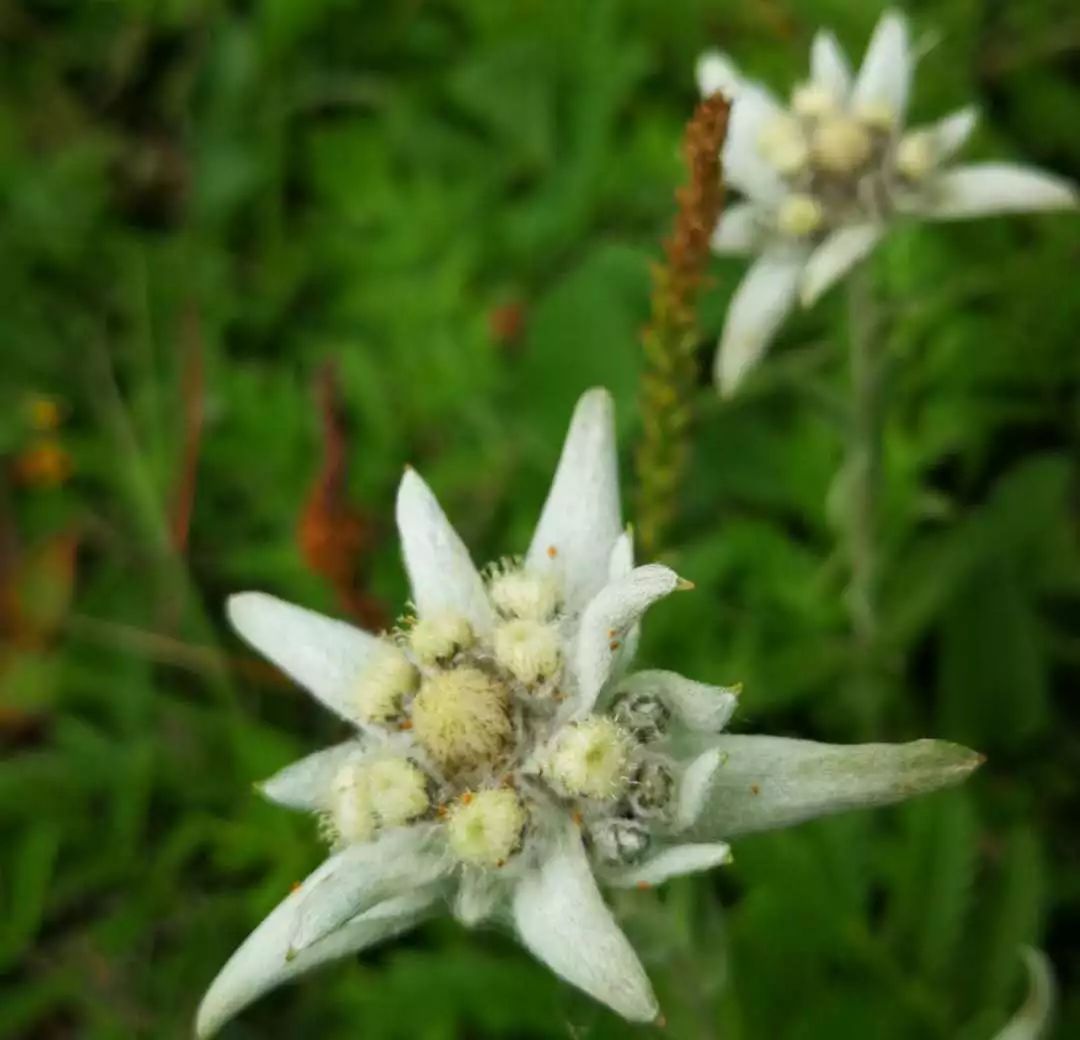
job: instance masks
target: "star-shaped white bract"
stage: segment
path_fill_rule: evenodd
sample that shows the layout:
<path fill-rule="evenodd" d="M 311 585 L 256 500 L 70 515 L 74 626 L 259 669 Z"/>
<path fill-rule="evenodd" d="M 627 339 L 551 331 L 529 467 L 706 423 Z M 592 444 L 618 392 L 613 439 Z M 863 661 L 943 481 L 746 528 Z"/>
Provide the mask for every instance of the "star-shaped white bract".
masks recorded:
<path fill-rule="evenodd" d="M 197 1033 L 205 1038 L 266 990 L 323 962 L 360 951 L 410 928 L 448 904 L 460 922 L 504 921 L 532 953 L 562 977 L 633 1022 L 657 1018 L 658 1005 L 642 965 L 605 904 L 598 885 L 646 887 L 729 861 L 728 838 L 840 810 L 889 802 L 962 780 L 980 761 L 970 750 L 939 742 L 838 747 L 778 738 L 721 735 L 737 701 L 737 691 L 701 684 L 667 671 L 628 672 L 642 615 L 655 601 L 690 585 L 664 565 L 634 566 L 631 536 L 621 524 L 612 400 L 604 390 L 590 390 L 577 406 L 548 499 L 525 557 L 478 570 L 425 483 L 410 469 L 399 486 L 397 517 L 416 615 L 391 635 L 375 636 L 261 593 L 242 593 L 229 602 L 229 616 L 241 635 L 356 730 L 349 740 L 290 765 L 261 785 L 264 795 L 282 805 L 319 815 L 332 855 L 257 927 L 216 977 L 198 1012 Z"/>
<path fill-rule="evenodd" d="M 748 255 L 756 257 L 731 301 L 715 362 L 715 379 L 722 393 L 731 394 L 760 357 L 796 302 L 808 307 L 874 249 L 894 221 L 907 217 L 946 220 L 1014 212 L 1074 208 L 1078 198 L 1075 186 L 1063 179 L 1026 166 L 996 161 L 954 166 L 953 160 L 976 126 L 976 109 L 965 107 L 928 126 L 906 129 L 905 118 L 915 63 L 905 18 L 889 11 L 878 22 L 857 75 L 831 32 L 820 31 L 812 42 L 810 78 L 795 87 L 786 105 L 760 83 L 743 78 L 727 56 L 713 52 L 703 55 L 697 69 L 699 88 L 705 96 L 719 91 L 734 101 L 723 157 L 725 180 L 745 198 L 723 214 L 712 239 L 715 251 L 723 255 Z"/>

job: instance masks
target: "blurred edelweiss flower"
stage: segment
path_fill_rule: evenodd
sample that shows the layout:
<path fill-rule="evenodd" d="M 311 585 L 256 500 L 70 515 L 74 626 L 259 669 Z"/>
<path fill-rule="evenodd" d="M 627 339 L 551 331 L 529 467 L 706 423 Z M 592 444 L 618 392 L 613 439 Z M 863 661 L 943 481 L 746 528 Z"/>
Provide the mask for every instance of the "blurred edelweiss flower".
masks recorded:
<path fill-rule="evenodd" d="M 1068 208 L 1077 205 L 1076 187 L 1064 179 L 1024 166 L 999 161 L 952 166 L 952 159 L 969 138 L 977 120 L 974 107 L 963 108 L 928 126 L 907 130 L 905 116 L 914 65 L 906 19 L 897 12 L 886 12 L 878 22 L 857 76 L 832 33 L 821 30 L 812 43 L 810 79 L 796 86 L 786 107 L 761 83 L 744 79 L 727 56 L 713 52 L 702 55 L 696 72 L 703 95 L 721 92 L 733 99 L 732 117 L 723 155 L 726 180 L 746 198 L 723 215 L 712 239 L 716 253 L 758 255 L 732 299 L 716 360 L 715 376 L 722 393 L 731 393 L 760 356 L 796 301 L 807 307 L 874 249 L 894 220 L 907 216 L 944 220 L 1013 212 Z"/>
<path fill-rule="evenodd" d="M 467 926 L 491 919 L 508 921 L 524 945 L 555 972 L 631 1021 L 655 1020 L 658 1004 L 637 956 L 605 904 L 597 884 L 646 887 L 730 861 L 727 838 L 845 809 L 894 801 L 962 780 L 981 760 L 972 751 L 944 742 L 839 747 L 783 738 L 720 735 L 737 704 L 737 690 L 699 684 L 667 670 L 628 673 L 641 617 L 652 603 L 689 584 L 664 565 L 634 566 L 631 534 L 621 526 L 612 401 L 606 391 L 593 389 L 577 405 L 549 496 L 526 556 L 479 572 L 424 481 L 408 469 L 397 494 L 397 518 L 417 617 L 394 634 L 377 637 L 260 593 L 242 593 L 229 602 L 229 614 L 240 634 L 356 729 L 354 738 L 290 765 L 261 785 L 265 796 L 285 806 L 318 814 L 333 850 L 329 858 L 261 923 L 220 972 L 199 1008 L 197 1030 L 205 1038 L 266 990 L 323 962 L 364 949 L 411 927 L 446 903 Z"/>

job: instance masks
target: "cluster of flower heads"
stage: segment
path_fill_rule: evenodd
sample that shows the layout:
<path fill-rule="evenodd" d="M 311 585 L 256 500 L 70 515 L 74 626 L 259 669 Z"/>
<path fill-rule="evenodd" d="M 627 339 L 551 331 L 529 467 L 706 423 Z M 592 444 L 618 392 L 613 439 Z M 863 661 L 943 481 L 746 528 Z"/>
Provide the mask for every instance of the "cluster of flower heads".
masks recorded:
<path fill-rule="evenodd" d="M 241 593 L 229 602 L 230 619 L 245 638 L 356 729 L 349 740 L 290 765 L 261 785 L 270 800 L 318 815 L 332 850 L 328 859 L 269 915 L 225 965 L 200 1006 L 197 1031 L 207 1037 L 264 991 L 325 961 L 364 949 L 401 932 L 447 904 L 462 924 L 501 920 L 553 971 L 631 1021 L 651 1021 L 659 1016 L 656 998 L 633 949 L 606 906 L 597 884 L 645 887 L 729 861 L 728 838 L 840 810 L 894 801 L 961 780 L 980 762 L 979 755 L 943 742 L 837 747 L 796 740 L 722 734 L 737 702 L 737 690 L 700 684 L 668 671 L 629 672 L 641 617 L 652 604 L 689 584 L 664 565 L 634 566 L 631 532 L 622 528 L 611 398 L 603 390 L 589 391 L 579 403 L 532 543 L 524 557 L 479 571 L 426 485 L 413 470 L 405 471 L 396 512 L 416 613 L 392 634 L 375 636 L 260 593 Z"/>
<path fill-rule="evenodd" d="M 759 255 L 732 300 L 716 360 L 715 377 L 722 392 L 731 393 L 758 359 L 797 300 L 807 307 L 874 249 L 895 220 L 911 216 L 937 221 L 1019 211 L 1059 209 L 1076 206 L 1077 189 L 1064 179 L 1013 163 L 989 162 L 956 166 L 951 163 L 976 126 L 976 109 L 965 107 L 928 126 L 906 129 L 905 120 L 915 62 L 906 21 L 898 12 L 887 12 L 878 22 L 857 75 L 832 33 L 820 31 L 813 41 L 809 78 L 795 86 L 786 105 L 761 84 L 744 78 L 727 56 L 714 52 L 704 55 L 698 65 L 699 88 L 705 96 L 720 91 L 734 102 L 723 158 L 726 181 L 746 198 L 723 215 L 712 242 L 719 254 Z"/>

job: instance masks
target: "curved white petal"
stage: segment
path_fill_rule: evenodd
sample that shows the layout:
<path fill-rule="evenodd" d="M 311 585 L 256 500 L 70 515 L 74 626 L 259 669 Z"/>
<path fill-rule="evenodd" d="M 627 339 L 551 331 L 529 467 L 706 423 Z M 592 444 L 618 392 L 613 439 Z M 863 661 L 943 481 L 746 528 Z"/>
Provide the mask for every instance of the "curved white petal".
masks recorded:
<path fill-rule="evenodd" d="M 496 912 L 503 889 L 502 879 L 494 872 L 488 869 L 479 869 L 465 868 L 461 875 L 453 905 L 454 916 L 466 927 L 475 927 L 484 921 L 490 919 Z"/>
<path fill-rule="evenodd" d="M 800 286 L 800 303 L 806 307 L 811 306 L 833 285 L 842 278 L 874 249 L 885 233 L 885 227 L 877 224 L 860 224 L 833 231 L 812 253 L 803 270 Z"/>
<path fill-rule="evenodd" d="M 308 889 L 333 867 L 329 859 L 268 915 L 231 957 L 214 980 L 199 1007 L 196 1022 L 196 1035 L 203 1040 L 213 1035 L 229 1020 L 267 991 L 322 964 L 360 951 L 401 933 L 417 924 L 429 913 L 441 894 L 440 887 L 428 887 L 383 902 L 356 917 L 331 935 L 290 960 L 287 954 L 297 912 Z"/>
<path fill-rule="evenodd" d="M 484 583 L 465 546 L 440 507 L 432 491 L 415 470 L 409 468 L 404 473 L 398 491 L 396 513 L 404 558 L 411 585 L 413 599 L 420 617 L 446 612 L 457 613 L 466 617 L 478 632 L 488 632 L 494 620 Z"/>
<path fill-rule="evenodd" d="M 636 568 L 623 578 L 609 583 L 593 598 L 583 613 L 575 650 L 575 672 L 577 687 L 570 715 L 578 717 L 591 711 L 601 690 L 610 677 L 617 653 L 632 628 L 652 604 L 679 588 L 688 586 L 674 571 L 660 564 L 650 564 Z"/>
<path fill-rule="evenodd" d="M 577 403 L 552 484 L 527 554 L 527 567 L 553 573 L 562 581 L 564 600 L 571 612 L 579 610 L 605 584 L 610 552 L 621 531 L 621 515 L 613 402 L 610 394 L 600 387 L 586 392 Z"/>
<path fill-rule="evenodd" d="M 711 238 L 711 249 L 719 255 L 743 255 L 753 252 L 760 243 L 762 226 L 762 217 L 760 208 L 752 202 L 744 202 L 729 207 L 723 212 Z"/>
<path fill-rule="evenodd" d="M 604 903 L 591 872 L 577 828 L 570 823 L 548 857 L 520 880 L 513 894 L 513 914 L 518 934 L 525 946 L 558 975 L 631 1021 L 648 1022 L 657 1018 L 658 1006 L 648 979 L 634 951 Z"/>
<path fill-rule="evenodd" d="M 252 646 L 337 714 L 353 722 L 358 722 L 351 705 L 351 696 L 356 680 L 373 655 L 382 645 L 378 639 L 344 622 L 332 619 L 261 592 L 244 592 L 229 597 L 226 609 L 230 621 L 239 634 Z"/>
<path fill-rule="evenodd" d="M 1076 185 L 1066 179 L 1031 167 L 1001 162 L 989 162 L 961 166 L 945 172 L 929 185 L 927 199 L 920 211 L 923 215 L 940 220 L 959 219 L 1004 213 L 1068 209 L 1075 208 L 1079 199 Z"/>
<path fill-rule="evenodd" d="M 629 575 L 634 567 L 634 545 L 632 528 L 627 528 L 619 537 L 612 549 L 609 561 L 608 576 L 609 582 L 617 581 Z M 636 655 L 641 633 L 641 624 L 637 622 L 628 628 L 615 655 L 611 667 L 611 676 L 619 676 L 625 673 Z"/>
<path fill-rule="evenodd" d="M 854 107 L 886 105 L 892 112 L 898 125 L 902 125 L 907 105 L 913 66 L 907 22 L 901 14 L 895 11 L 888 11 L 879 19 L 867 48 L 865 56 L 852 91 L 852 103 Z"/>
<path fill-rule="evenodd" d="M 967 106 L 949 114 L 936 122 L 930 129 L 934 145 L 935 157 L 939 163 L 950 159 L 967 143 L 978 122 L 978 109 L 974 106 Z"/>
<path fill-rule="evenodd" d="M 811 77 L 814 83 L 825 88 L 841 103 L 845 102 L 851 88 L 852 74 L 850 64 L 846 55 L 834 34 L 827 30 L 820 30 L 815 35 L 811 50 Z"/>
<path fill-rule="evenodd" d="M 650 887 L 662 884 L 671 878 L 706 871 L 733 861 L 728 843 L 711 843 L 678 845 L 667 848 L 639 864 L 616 871 L 607 879 L 610 884 L 620 887 Z"/>
<path fill-rule="evenodd" d="M 675 672 L 660 670 L 645 670 L 633 674 L 620 681 L 616 692 L 649 694 L 661 700 L 684 727 L 700 732 L 720 732 L 729 721 L 738 703 L 738 693 L 736 689 L 713 686 L 688 679 Z"/>
<path fill-rule="evenodd" d="M 308 887 L 298 907 L 286 957 L 292 958 L 329 936 L 354 917 L 386 899 L 410 890 L 431 884 L 447 873 L 450 864 L 444 850 L 433 841 L 431 828 L 422 824 L 389 831 L 373 841 L 348 847 L 334 856 L 336 868 Z"/>
<path fill-rule="evenodd" d="M 743 79 L 729 56 L 721 52 L 713 50 L 702 54 L 696 63 L 695 77 L 699 91 L 704 98 L 716 93 L 720 93 L 732 99 L 738 92 Z"/>
<path fill-rule="evenodd" d="M 363 757 L 365 749 L 363 744 L 355 740 L 350 740 L 309 755 L 287 766 L 256 786 L 260 793 L 271 801 L 283 806 L 299 810 L 316 811 L 326 807 L 334 777 L 346 762 Z"/>
<path fill-rule="evenodd" d="M 680 782 L 676 803 L 675 821 L 677 830 L 684 830 L 692 826 L 698 819 L 705 807 L 710 794 L 713 779 L 722 762 L 722 756 L 719 750 L 713 748 L 703 752 L 690 762 L 683 772 Z"/>
<path fill-rule="evenodd" d="M 887 804 L 961 782 L 984 760 L 970 749 L 942 741 L 922 740 L 904 744 L 872 744 L 841 746 L 769 736 L 721 736 L 710 739 L 711 751 L 718 756 L 718 767 L 711 773 L 700 812 L 691 828 L 692 837 L 703 840 L 726 839 L 746 833 L 791 825 L 822 815 L 865 807 Z"/>
<path fill-rule="evenodd" d="M 766 348 L 793 306 L 796 298 L 799 277 L 805 262 L 805 255 L 794 251 L 765 252 L 748 270 L 736 291 L 729 306 L 714 366 L 714 374 L 721 394 L 731 396 L 748 373 L 760 359 Z"/>
<path fill-rule="evenodd" d="M 724 180 L 748 198 L 766 204 L 775 204 L 786 191 L 785 182 L 777 170 L 760 154 L 759 143 L 763 129 L 775 120 L 785 116 L 785 110 L 767 88 L 757 82 L 741 81 L 732 105 L 722 158 L 722 175 Z"/>
<path fill-rule="evenodd" d="M 993 1040 L 1039 1040 L 1046 1035 L 1053 1017 L 1056 1000 L 1055 986 L 1052 965 L 1042 950 L 1026 947 L 1021 950 L 1029 978 L 1029 993 L 1024 1003 L 1011 1020 L 994 1036 Z"/>
<path fill-rule="evenodd" d="M 634 566 L 634 545 L 632 528 L 628 527 L 617 538 L 610 553 L 608 567 L 608 582 L 615 581 L 625 577 L 630 574 Z"/>

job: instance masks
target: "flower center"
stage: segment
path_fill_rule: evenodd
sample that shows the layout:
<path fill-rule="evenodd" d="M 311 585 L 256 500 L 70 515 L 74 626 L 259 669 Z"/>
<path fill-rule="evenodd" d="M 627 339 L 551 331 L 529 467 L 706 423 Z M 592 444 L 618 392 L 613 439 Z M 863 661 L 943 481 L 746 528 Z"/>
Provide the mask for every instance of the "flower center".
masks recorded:
<path fill-rule="evenodd" d="M 499 624 L 494 635 L 494 651 L 497 662 L 520 682 L 530 684 L 549 679 L 558 671 L 560 662 L 560 642 L 557 630 L 552 626 L 539 621 L 522 618 Z"/>
<path fill-rule="evenodd" d="M 404 700 L 415 691 L 419 680 L 419 674 L 405 655 L 396 647 L 387 643 L 378 650 L 375 658 L 364 670 L 354 689 L 353 699 L 358 715 L 362 720 L 373 723 L 385 722 L 401 713 Z"/>
<path fill-rule="evenodd" d="M 627 732 L 614 721 L 603 716 L 592 716 L 579 722 L 568 725 L 558 733 L 548 755 L 543 770 L 566 794 L 611 801 L 626 790 L 632 741 Z"/>
<path fill-rule="evenodd" d="M 447 835 L 451 849 L 462 862 L 489 867 L 499 867 L 520 847 L 527 819 L 525 807 L 517 793 L 508 787 L 463 794 L 450 810 L 447 826 Z"/>
<path fill-rule="evenodd" d="M 467 666 L 433 674 L 424 680 L 412 706 L 411 719 L 413 731 L 421 744 L 443 768 L 453 771 L 489 764 L 502 752 L 513 734 L 509 714 L 509 695 L 505 686 L 493 677 L 475 667 Z"/>

